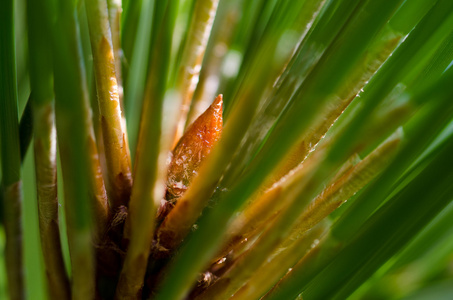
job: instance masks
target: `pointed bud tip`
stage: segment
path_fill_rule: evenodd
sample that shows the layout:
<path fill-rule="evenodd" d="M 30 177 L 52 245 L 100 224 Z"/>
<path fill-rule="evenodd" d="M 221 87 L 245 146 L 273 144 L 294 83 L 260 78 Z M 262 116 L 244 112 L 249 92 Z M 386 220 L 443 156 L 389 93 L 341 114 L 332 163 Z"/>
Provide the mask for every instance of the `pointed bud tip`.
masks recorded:
<path fill-rule="evenodd" d="M 218 111 L 222 112 L 223 108 L 223 95 L 221 94 L 219 94 L 215 99 L 211 105 L 211 107 L 215 109 L 218 113 Z"/>
<path fill-rule="evenodd" d="M 175 201 L 180 198 L 190 184 L 193 178 L 196 174 L 201 164 L 209 154 L 212 148 L 221 136 L 223 125 L 223 119 L 222 115 L 223 105 L 223 96 L 219 95 L 204 113 L 199 116 L 189 127 L 179 141 L 173 151 L 173 157 L 168 169 L 167 178 L 167 200 L 174 199 L 171 201 Z"/>

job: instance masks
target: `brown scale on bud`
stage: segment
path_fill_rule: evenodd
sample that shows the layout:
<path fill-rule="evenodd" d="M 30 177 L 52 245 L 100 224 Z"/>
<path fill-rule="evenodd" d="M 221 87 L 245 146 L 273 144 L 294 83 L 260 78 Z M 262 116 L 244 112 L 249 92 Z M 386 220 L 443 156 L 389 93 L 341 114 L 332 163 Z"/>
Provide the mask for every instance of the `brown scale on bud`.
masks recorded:
<path fill-rule="evenodd" d="M 212 148 L 219 139 L 221 135 L 223 124 L 222 112 L 223 110 L 223 98 L 220 94 L 205 112 L 201 115 L 195 121 L 186 131 L 177 144 L 173 151 L 173 156 L 169 166 L 167 178 L 167 187 L 166 200 L 175 203 L 184 193 L 196 175 L 199 168 L 202 163 L 209 154 Z"/>

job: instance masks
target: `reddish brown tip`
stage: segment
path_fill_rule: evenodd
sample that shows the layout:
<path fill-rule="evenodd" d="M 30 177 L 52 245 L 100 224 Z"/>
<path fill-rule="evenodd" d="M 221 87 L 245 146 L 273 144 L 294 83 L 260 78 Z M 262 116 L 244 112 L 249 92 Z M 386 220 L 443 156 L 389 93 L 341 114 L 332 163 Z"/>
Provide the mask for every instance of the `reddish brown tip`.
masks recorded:
<path fill-rule="evenodd" d="M 223 95 L 221 94 L 219 94 L 215 99 L 213 102 L 210 107 L 211 107 L 217 111 L 220 112 L 220 115 L 223 111 Z"/>
<path fill-rule="evenodd" d="M 167 187 L 167 200 L 175 200 L 182 196 L 196 174 L 201 164 L 210 152 L 212 148 L 219 139 L 223 128 L 223 96 L 219 95 L 210 106 L 187 130 L 181 138 L 173 151 L 173 157 L 168 170 Z"/>

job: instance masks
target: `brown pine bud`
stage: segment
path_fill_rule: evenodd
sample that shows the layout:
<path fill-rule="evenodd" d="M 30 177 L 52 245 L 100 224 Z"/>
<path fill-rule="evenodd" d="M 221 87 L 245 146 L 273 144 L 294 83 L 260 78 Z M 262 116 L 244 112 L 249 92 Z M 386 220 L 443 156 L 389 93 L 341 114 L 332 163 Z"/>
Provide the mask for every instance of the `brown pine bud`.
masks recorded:
<path fill-rule="evenodd" d="M 219 139 L 221 135 L 223 124 L 222 112 L 223 110 L 223 98 L 220 94 L 214 101 L 212 105 L 201 115 L 195 121 L 187 130 L 181 138 L 173 151 L 173 157 L 168 170 L 166 200 L 173 202 L 180 198 L 187 189 L 203 161 L 209 154 L 212 148 Z"/>

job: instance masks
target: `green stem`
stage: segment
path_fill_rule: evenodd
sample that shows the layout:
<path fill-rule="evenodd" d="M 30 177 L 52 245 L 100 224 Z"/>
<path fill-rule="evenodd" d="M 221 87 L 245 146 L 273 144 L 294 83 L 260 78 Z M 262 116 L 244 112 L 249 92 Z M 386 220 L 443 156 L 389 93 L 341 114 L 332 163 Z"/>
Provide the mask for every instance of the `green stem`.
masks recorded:
<path fill-rule="evenodd" d="M 95 1 L 86 1 L 86 7 L 94 65 L 96 83 L 100 114 L 100 119 L 103 137 L 104 148 L 108 172 L 107 176 L 108 180 L 109 197 L 111 208 L 115 210 L 121 205 L 127 205 L 129 199 L 132 184 L 131 165 L 127 139 L 126 128 L 123 122 L 115 66 L 114 49 L 112 43 L 112 36 L 110 30 L 106 0 L 97 0 Z"/>
<path fill-rule="evenodd" d="M 181 98 L 181 109 L 179 114 L 176 134 L 173 143 L 175 146 L 182 135 L 184 131 L 190 124 L 186 123 L 191 101 L 196 87 L 198 83 L 201 66 L 217 10 L 219 0 L 200 0 L 196 1 L 190 26 L 187 36 L 187 39 L 182 56 L 182 60 L 179 67 L 176 84 L 176 89 Z"/>
<path fill-rule="evenodd" d="M 57 195 L 56 152 L 56 137 L 53 102 L 51 102 L 46 105 L 34 107 L 35 121 L 34 149 L 35 155 L 35 165 L 38 206 L 41 245 L 43 253 L 48 286 L 48 291 L 50 295 L 50 299 L 70 299 L 70 293 L 69 281 L 66 272 L 61 248 L 61 244 L 59 232 L 58 201 Z"/>
<path fill-rule="evenodd" d="M 65 269 L 61 247 L 59 228 L 57 186 L 56 149 L 57 151 L 53 94 L 53 81 L 51 51 L 48 47 L 50 40 L 47 33 L 50 29 L 49 19 L 46 13 L 36 1 L 28 1 L 27 5 L 30 69 L 30 81 L 33 94 L 34 146 L 36 180 L 40 235 L 47 279 L 48 291 L 50 299 L 70 299 L 70 293 L 69 280 Z"/>
<path fill-rule="evenodd" d="M 122 56 L 121 45 L 121 38 L 120 40 L 121 32 L 121 19 L 123 10 L 122 7 L 122 0 L 107 0 L 109 15 L 109 21 L 111 30 L 112 40 L 112 44 L 114 52 L 115 66 L 116 75 L 118 86 L 118 90 L 121 107 L 121 109 L 124 113 L 123 92 L 122 67 L 121 60 Z M 123 112 L 122 116 L 123 118 L 123 122 L 125 122 L 125 116 Z"/>
<path fill-rule="evenodd" d="M 125 95 L 126 115 L 131 153 L 131 159 L 133 164 L 138 136 L 140 120 L 137 116 L 140 116 L 143 100 L 147 74 L 147 67 L 149 62 L 150 44 L 152 32 L 154 5 L 154 0 L 142 2 L 139 12 L 135 18 L 139 20 L 136 35 L 136 39 L 132 40 L 125 40 L 131 38 L 124 36 L 128 34 L 123 30 L 123 51 L 126 52 L 126 41 L 134 45 L 133 50 L 133 55 L 129 58 L 128 78 L 124 77 L 124 87 Z M 137 5 L 143 1 L 131 1 L 130 4 Z M 127 12 L 123 16 L 128 17 Z"/>
<path fill-rule="evenodd" d="M 23 112 L 19 125 L 20 154 L 21 164 L 22 164 L 24 160 L 32 139 L 33 133 L 33 115 L 32 110 L 31 99 L 32 95 L 30 94 L 27 104 Z M 3 214 L 4 208 L 4 203 L 2 185 L 3 187 L 3 180 L 0 183 L 0 224 L 3 224 L 3 220 L 4 218 Z"/>
<path fill-rule="evenodd" d="M 172 34 L 175 23 L 178 1 L 156 1 L 153 30 L 156 35 L 151 61 L 152 68 L 148 79 L 142 116 L 136 158 L 134 181 L 124 235 L 130 241 L 115 296 L 116 299 L 127 299 L 139 297 L 144 281 L 148 258 L 153 237 L 157 207 L 165 194 L 166 159 L 170 148 L 170 140 L 172 135 L 164 118 L 164 102 L 168 79 L 172 41 Z M 156 15 L 162 11 L 164 15 Z"/>
<path fill-rule="evenodd" d="M 224 2 L 220 3 L 213 26 L 210 40 L 207 46 L 201 70 L 200 71 L 199 80 L 191 102 L 191 106 L 187 118 L 186 124 L 191 124 L 209 107 L 216 95 L 220 80 L 221 67 L 228 48 L 231 46 L 234 29 L 237 25 L 238 19 L 238 1 Z"/>
<path fill-rule="evenodd" d="M 135 42 L 138 35 L 139 35 L 140 19 L 141 12 L 143 8 L 143 3 L 151 3 L 143 0 L 132 1 L 123 1 L 124 14 L 123 15 L 124 17 L 121 21 L 121 42 L 122 48 L 124 52 L 124 57 L 126 61 L 130 64 L 134 55 L 135 47 Z M 125 78 L 126 82 L 129 79 Z"/>
<path fill-rule="evenodd" d="M 55 106 L 56 114 L 56 122 L 63 177 L 68 238 L 71 256 L 72 274 L 72 299 L 93 299 L 95 294 L 95 267 L 93 242 L 98 243 L 106 228 L 107 209 L 107 199 L 99 163 L 91 117 L 92 113 L 89 104 L 85 70 L 83 65 L 75 5 L 72 1 L 61 0 L 56 3 L 56 23 L 53 27 L 53 42 L 54 74 L 56 102 Z M 53 8 L 49 0 L 49 10 Z"/>
<path fill-rule="evenodd" d="M 5 225 L 6 239 L 5 260 L 6 260 L 9 294 L 11 299 L 25 299 L 23 271 L 23 259 L 22 255 L 23 251 L 22 236 L 22 216 L 21 212 L 22 200 L 21 165 L 19 133 L 19 125 L 17 95 L 15 47 L 14 22 L 14 1 L 9 0 L 4 2 L 0 11 L 0 42 L 2 46 L 0 48 L 0 72 L 1 76 L 0 83 L 0 125 L 2 173 L 3 177 L 4 221 Z"/>

